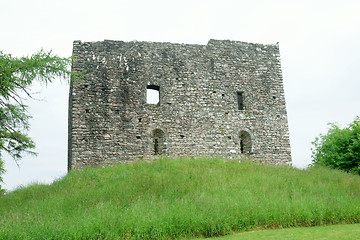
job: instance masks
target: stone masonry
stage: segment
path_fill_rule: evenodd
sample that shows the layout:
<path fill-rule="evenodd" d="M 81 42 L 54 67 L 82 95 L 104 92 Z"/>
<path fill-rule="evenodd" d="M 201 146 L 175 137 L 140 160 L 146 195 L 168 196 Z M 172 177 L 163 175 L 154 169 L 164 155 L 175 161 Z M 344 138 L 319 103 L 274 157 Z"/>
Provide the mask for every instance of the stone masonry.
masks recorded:
<path fill-rule="evenodd" d="M 102 42 L 74 42 L 73 53 L 76 57 L 72 69 L 75 73 L 86 70 L 84 79 L 71 83 L 69 101 L 69 141 L 68 170 L 81 168 L 87 165 L 106 165 L 138 159 L 149 159 L 159 156 L 220 156 L 234 159 L 249 156 L 276 164 L 291 164 L 291 155 L 287 117 L 278 45 L 266 45 L 224 40 L 211 40 L 205 45 L 141 42 L 136 41 L 128 42 L 106 40 Z M 159 101 L 155 104 L 147 103 L 147 91 L 156 91 L 159 95 Z"/>

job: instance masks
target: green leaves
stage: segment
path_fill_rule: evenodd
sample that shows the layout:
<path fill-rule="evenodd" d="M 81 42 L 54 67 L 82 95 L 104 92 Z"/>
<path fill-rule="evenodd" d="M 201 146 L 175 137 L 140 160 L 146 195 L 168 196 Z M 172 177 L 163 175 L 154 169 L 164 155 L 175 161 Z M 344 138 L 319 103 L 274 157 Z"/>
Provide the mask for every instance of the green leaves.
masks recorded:
<path fill-rule="evenodd" d="M 324 165 L 332 168 L 339 169 L 343 170 L 347 172 L 352 172 L 356 174 L 360 174 L 360 119 L 358 116 L 347 128 L 341 129 L 335 124 L 328 124 L 331 126 L 326 135 L 319 135 L 312 144 L 314 145 L 314 149 L 312 149 L 313 165 Z"/>
<path fill-rule="evenodd" d="M 52 52 L 46 52 L 42 50 L 29 57 L 16 58 L 9 54 L 5 54 L 0 51 L 0 175 L 4 172 L 3 163 L 1 156 L 1 152 L 5 151 L 16 160 L 20 159 L 24 153 L 36 154 L 30 150 L 35 148 L 35 144 L 27 134 L 30 126 L 28 121 L 31 117 L 26 110 L 27 106 L 23 103 L 24 99 L 23 95 L 32 98 L 32 94 L 28 90 L 35 80 L 45 84 L 53 81 L 54 77 L 68 78 L 72 80 L 78 79 L 83 73 L 75 73 L 71 72 L 70 67 L 73 57 L 67 58 L 62 58 L 52 54 Z M 3 179 L 0 177 L 0 184 Z"/>

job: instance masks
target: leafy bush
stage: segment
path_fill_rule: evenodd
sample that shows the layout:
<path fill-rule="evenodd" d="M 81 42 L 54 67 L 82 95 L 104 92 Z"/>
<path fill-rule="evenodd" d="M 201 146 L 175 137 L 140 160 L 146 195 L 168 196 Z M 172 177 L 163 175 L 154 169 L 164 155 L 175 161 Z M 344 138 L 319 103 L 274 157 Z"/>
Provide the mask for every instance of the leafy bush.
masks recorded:
<path fill-rule="evenodd" d="M 313 165 L 324 165 L 335 169 L 339 169 L 348 172 L 352 172 L 356 174 L 360 174 L 360 118 L 358 117 L 347 127 L 342 129 L 334 123 L 330 124 L 331 126 L 326 135 L 319 135 L 312 144 L 316 148 L 312 149 Z"/>

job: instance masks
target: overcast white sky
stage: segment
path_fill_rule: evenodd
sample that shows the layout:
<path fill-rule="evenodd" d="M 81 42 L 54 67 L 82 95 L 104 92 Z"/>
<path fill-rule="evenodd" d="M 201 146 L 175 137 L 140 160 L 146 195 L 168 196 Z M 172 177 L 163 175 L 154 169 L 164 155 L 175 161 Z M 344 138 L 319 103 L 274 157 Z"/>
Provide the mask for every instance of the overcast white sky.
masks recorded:
<path fill-rule="evenodd" d="M 18 56 L 29 55 L 41 49 L 50 50 L 63 57 L 72 55 L 72 44 L 74 40 L 89 41 L 101 41 L 105 39 L 129 41 L 135 40 L 144 41 L 206 44 L 209 39 L 225 39 L 266 44 L 280 43 L 280 49 L 291 141 L 293 164 L 298 167 L 303 167 L 311 162 L 311 143 L 318 134 L 327 132 L 327 122 L 338 122 L 341 126 L 345 126 L 360 114 L 360 1 L 356 0 L 303 0 L 299 1 L 283 0 L 250 0 L 246 1 L 238 0 L 183 0 L 179 1 L 163 0 L 98 0 L 0 0 L 0 50 Z M 66 174 L 67 162 L 67 128 L 68 84 L 58 81 L 46 87 L 35 87 L 34 91 L 41 90 L 41 94 L 36 97 L 45 101 L 28 101 L 29 111 L 33 116 L 30 136 L 36 141 L 38 157 L 26 157 L 19 162 L 20 168 L 7 156 L 5 163 L 4 188 L 10 190 L 20 185 L 25 185 L 31 182 L 42 182 L 47 183 Z"/>

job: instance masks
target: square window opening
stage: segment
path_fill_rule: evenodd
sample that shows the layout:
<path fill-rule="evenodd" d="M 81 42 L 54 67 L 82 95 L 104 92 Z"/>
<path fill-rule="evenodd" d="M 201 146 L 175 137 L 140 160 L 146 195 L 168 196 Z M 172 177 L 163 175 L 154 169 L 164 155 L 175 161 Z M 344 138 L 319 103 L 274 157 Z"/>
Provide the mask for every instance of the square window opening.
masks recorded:
<path fill-rule="evenodd" d="M 158 105 L 160 105 L 160 87 L 155 85 L 148 85 L 147 88 L 147 95 L 146 100 L 147 104 Z"/>

